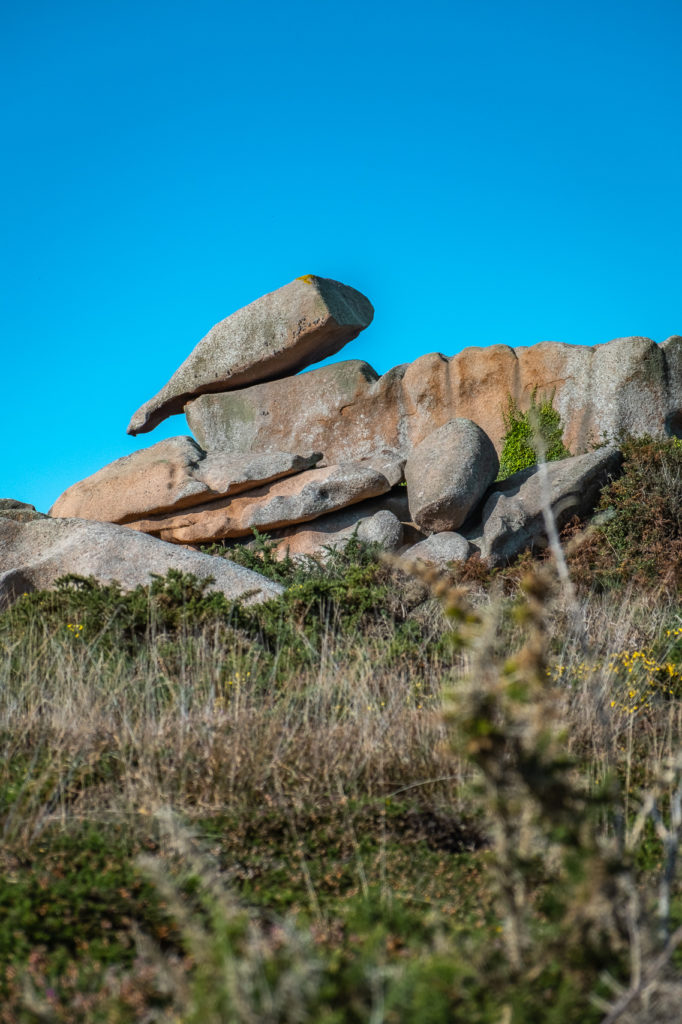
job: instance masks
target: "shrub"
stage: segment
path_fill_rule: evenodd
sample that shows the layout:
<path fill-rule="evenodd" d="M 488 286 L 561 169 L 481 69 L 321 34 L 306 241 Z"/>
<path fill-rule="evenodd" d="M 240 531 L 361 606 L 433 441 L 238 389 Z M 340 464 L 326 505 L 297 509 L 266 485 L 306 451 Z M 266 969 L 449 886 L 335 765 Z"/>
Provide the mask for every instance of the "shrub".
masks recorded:
<path fill-rule="evenodd" d="M 503 442 L 498 480 L 503 480 L 517 472 L 533 465 L 537 462 L 539 449 L 543 450 L 545 461 L 555 461 L 566 457 L 571 454 L 563 442 L 563 429 L 559 412 L 553 408 L 554 393 L 538 402 L 536 386 L 531 393 L 530 405 L 528 411 L 522 412 L 510 394 L 508 398 L 507 408 L 503 415 L 506 432 Z"/>
<path fill-rule="evenodd" d="M 570 559 L 572 572 L 578 582 L 606 589 L 626 583 L 647 588 L 656 587 L 679 589 L 682 576 L 682 442 L 675 438 L 660 440 L 646 437 L 621 441 L 624 462 L 622 475 L 604 488 L 597 510 L 605 514 Z"/>

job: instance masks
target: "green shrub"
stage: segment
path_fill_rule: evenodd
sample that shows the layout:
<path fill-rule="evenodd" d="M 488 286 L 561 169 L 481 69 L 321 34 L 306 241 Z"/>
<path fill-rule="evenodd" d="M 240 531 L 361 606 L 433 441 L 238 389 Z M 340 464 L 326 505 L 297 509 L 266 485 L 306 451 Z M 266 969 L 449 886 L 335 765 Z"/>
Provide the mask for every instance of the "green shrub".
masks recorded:
<path fill-rule="evenodd" d="M 538 461 L 538 449 L 544 450 L 545 461 L 555 461 L 566 457 L 571 454 L 563 442 L 563 429 L 559 412 L 553 408 L 554 393 L 538 402 L 536 386 L 531 393 L 530 405 L 528 411 L 522 412 L 510 394 L 508 398 L 507 410 L 502 413 L 506 431 L 500 461 L 498 480 L 503 480 L 517 472 L 533 465 Z"/>
<path fill-rule="evenodd" d="M 182 662 L 192 641 L 210 628 L 235 650 L 259 650 L 262 670 L 272 680 L 283 681 L 293 670 L 317 664 L 331 636 L 340 649 L 351 650 L 362 637 L 383 635 L 393 638 L 386 648 L 386 659 L 398 663 L 408 656 L 418 660 L 435 650 L 438 640 L 415 622 L 405 623 L 410 610 L 427 596 L 426 587 L 408 587 L 405 575 L 378 561 L 375 547 L 352 539 L 342 551 L 332 552 L 323 565 L 311 558 L 301 562 L 290 559 L 276 562 L 271 541 L 259 536 L 255 551 L 242 546 L 226 549 L 213 545 L 212 554 L 222 550 L 226 557 L 285 584 L 288 589 L 280 596 L 262 604 L 248 606 L 209 589 L 211 583 L 171 569 L 166 577 L 156 577 L 150 585 L 125 594 L 116 583 L 101 585 L 96 580 L 70 575 L 58 580 L 56 589 L 28 594 L 0 616 L 0 652 L 11 650 L 12 675 L 21 677 L 31 644 L 37 635 L 58 640 L 67 649 L 85 645 L 93 656 L 135 656 L 152 644 L 164 641 L 163 661 L 168 665 Z"/>

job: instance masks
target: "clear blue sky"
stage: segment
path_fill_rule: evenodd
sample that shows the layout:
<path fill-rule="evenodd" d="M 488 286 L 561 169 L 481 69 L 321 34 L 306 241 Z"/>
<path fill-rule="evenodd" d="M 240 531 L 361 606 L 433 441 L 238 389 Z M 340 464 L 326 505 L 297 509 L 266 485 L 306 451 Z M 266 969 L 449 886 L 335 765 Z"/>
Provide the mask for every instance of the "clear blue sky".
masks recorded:
<path fill-rule="evenodd" d="M 682 6 L 678 0 L 572 0 L 568 3 L 497 0 L 351 0 L 310 3 L 148 0 L 25 2 L 3 6 L 0 63 L 4 101 L 0 173 L 3 202 L 2 308 L 1 313 L 4 419 L 0 493 L 34 503 L 43 512 L 66 486 L 133 449 L 188 430 L 181 416 L 134 440 L 125 434 L 130 414 L 162 386 L 208 328 L 240 306 L 304 273 L 330 276 L 364 290 L 377 308 L 373 325 L 335 358 L 366 358 L 379 372 L 433 350 L 451 354 L 468 345 L 531 344 L 548 339 L 588 345 L 631 333 L 662 339 L 682 330 L 682 77 L 679 64 Z"/>

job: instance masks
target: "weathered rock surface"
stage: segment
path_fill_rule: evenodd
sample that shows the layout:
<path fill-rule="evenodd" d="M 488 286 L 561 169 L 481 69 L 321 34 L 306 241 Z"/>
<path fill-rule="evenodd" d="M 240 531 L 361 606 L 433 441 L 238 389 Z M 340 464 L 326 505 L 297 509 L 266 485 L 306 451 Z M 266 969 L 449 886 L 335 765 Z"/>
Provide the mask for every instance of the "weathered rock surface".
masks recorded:
<path fill-rule="evenodd" d="M 603 437 L 616 438 L 622 433 L 682 436 L 682 337 L 674 336 L 659 345 L 647 338 L 623 338 L 592 347 L 550 342 L 515 349 L 502 345 L 466 349 L 451 358 L 433 352 L 378 377 L 368 365 L 350 360 L 287 380 L 247 388 L 233 395 L 206 395 L 187 405 L 189 427 L 204 448 L 224 446 L 238 450 L 319 450 L 328 463 L 365 458 L 383 446 L 405 455 L 427 436 L 453 418 L 471 418 L 490 437 L 499 452 L 505 431 L 503 415 L 510 393 L 521 408 L 527 408 L 533 387 L 542 395 L 554 393 L 554 404 L 564 423 L 564 440 L 571 451 L 581 452 Z"/>
<path fill-rule="evenodd" d="M 169 415 L 181 412 L 186 402 L 203 393 L 224 391 L 290 375 L 337 352 L 371 323 L 374 311 L 369 299 L 354 289 L 330 279 L 307 275 L 250 303 L 213 327 L 160 391 L 134 414 L 128 428 L 130 435 L 149 431 Z"/>
<path fill-rule="evenodd" d="M 17 509 L 36 511 L 33 505 L 10 498 L 0 499 L 0 511 L 9 511 Z"/>
<path fill-rule="evenodd" d="M 406 462 L 405 473 L 411 517 L 418 527 L 426 532 L 455 531 L 466 519 L 497 475 L 499 468 L 499 462 L 494 446 L 482 429 L 469 419 L 458 418 L 451 420 L 432 433 L 413 449 Z"/>
<path fill-rule="evenodd" d="M 682 438 L 682 336 L 674 335 L 665 340 L 661 345 L 668 382 L 668 389 L 666 406 L 665 410 L 666 414 L 665 431 L 667 435 Z"/>
<path fill-rule="evenodd" d="M 406 458 L 389 449 L 383 449 L 369 456 L 365 457 L 359 460 L 361 465 L 369 467 L 376 470 L 386 477 L 392 487 L 396 486 L 404 481 L 404 474 L 406 462 Z"/>
<path fill-rule="evenodd" d="M 550 342 L 513 349 L 503 345 L 465 349 L 442 365 L 429 356 L 415 361 L 405 376 L 405 390 L 409 392 L 417 420 L 421 420 L 428 398 L 438 419 L 447 406 L 451 410 L 446 419 L 456 415 L 472 419 L 489 435 L 499 450 L 505 431 L 502 415 L 509 393 L 522 408 L 528 407 L 530 394 L 536 386 L 540 395 L 555 393 L 554 404 L 564 422 L 564 440 L 570 450 L 579 453 L 604 437 L 614 439 L 624 432 L 662 436 L 669 432 L 682 406 L 682 373 L 674 368 L 682 359 L 682 339 L 671 339 L 659 346 L 648 338 L 629 337 L 594 346 L 579 346 Z"/>
<path fill-rule="evenodd" d="M 292 557 L 299 555 L 325 556 L 325 547 L 342 548 L 358 528 L 359 537 L 368 541 L 377 539 L 376 530 L 380 523 L 389 524 L 387 519 L 378 519 L 374 527 L 367 527 L 367 536 L 364 527 L 360 534 L 360 525 L 372 521 L 380 513 L 389 511 L 400 527 L 401 544 L 415 533 L 420 540 L 424 537 L 410 524 L 407 494 L 405 488 L 398 488 L 375 498 L 364 501 L 328 514 L 312 521 L 271 531 L 267 535 L 276 544 L 275 553 L 278 559 L 284 558 L 288 552 Z M 387 550 L 397 550 L 385 533 L 381 541 Z M 391 529 L 397 533 L 393 525 Z"/>
<path fill-rule="evenodd" d="M 287 450 L 298 439 L 305 438 L 305 450 L 322 451 L 327 462 L 354 461 L 371 456 L 384 447 L 398 451 L 396 394 L 383 394 L 383 405 L 379 409 L 371 402 L 372 386 L 380 378 L 366 362 L 349 360 L 322 367 L 284 380 L 272 381 L 231 393 L 203 395 L 186 406 L 187 421 L 192 432 L 202 446 L 208 449 L 221 447 L 237 451 Z M 382 414 L 391 420 L 380 429 Z"/>
<path fill-rule="evenodd" d="M 219 557 L 214 557 L 171 545 L 121 526 L 78 519 L 52 519 L 45 517 L 33 522 L 19 522 L 0 518 L 0 598 L 8 604 L 26 590 L 50 588 L 58 578 L 67 574 L 92 576 L 102 583 L 117 581 L 125 591 L 152 583 L 152 574 L 164 575 L 171 569 L 193 574 L 200 579 L 214 578 L 212 589 L 219 590 L 230 599 L 242 598 L 250 602 L 264 601 L 282 592 L 282 587 L 253 572 Z"/>
<path fill-rule="evenodd" d="M 441 533 L 434 534 L 403 552 L 404 559 L 408 562 L 421 562 L 439 568 L 445 568 L 449 563 L 457 561 L 463 562 L 468 559 L 471 549 L 470 543 L 465 537 L 458 533 L 450 531 L 445 531 Z"/>
<path fill-rule="evenodd" d="M 547 544 L 543 511 L 543 496 L 542 475 L 539 467 L 535 466 L 515 474 L 496 486 L 485 502 L 480 525 L 467 532 L 467 537 L 480 551 L 481 557 L 493 566 L 504 564 L 524 550 L 543 547 Z M 547 464 L 547 486 L 551 508 L 559 529 L 574 516 L 584 516 L 592 511 L 598 499 L 600 491 L 609 479 L 619 474 L 622 461 L 621 451 L 614 447 L 605 447 L 595 451 Z"/>
<path fill-rule="evenodd" d="M 0 519 L 9 519 L 20 522 L 26 522 L 44 518 L 43 514 L 36 511 L 33 505 L 13 499 L 0 499 Z"/>
<path fill-rule="evenodd" d="M 309 470 L 237 496 L 200 505 L 181 512 L 149 517 L 128 523 L 130 527 L 176 543 L 199 544 L 229 538 L 248 536 L 254 527 L 267 532 L 284 526 L 312 520 L 330 512 L 387 492 L 391 485 L 384 475 L 368 466 L 355 463 L 345 463 L 333 466 Z"/>
<path fill-rule="evenodd" d="M 321 457 L 318 452 L 299 455 L 286 452 L 253 453 L 205 452 L 189 437 L 175 437 L 118 459 L 92 475 L 68 488 L 56 501 L 49 513 L 52 517 L 64 518 L 75 517 L 93 520 L 124 523 L 147 516 L 198 505 L 217 498 L 231 496 L 312 467 Z"/>
<path fill-rule="evenodd" d="M 403 534 L 403 526 L 399 519 L 388 509 L 375 511 L 373 515 L 353 519 L 350 509 L 323 517 L 311 523 L 294 528 L 278 543 L 275 552 L 277 558 L 309 556 L 325 559 L 330 549 L 343 549 L 353 536 L 366 543 L 379 543 L 386 551 L 397 551 L 402 544 Z"/>

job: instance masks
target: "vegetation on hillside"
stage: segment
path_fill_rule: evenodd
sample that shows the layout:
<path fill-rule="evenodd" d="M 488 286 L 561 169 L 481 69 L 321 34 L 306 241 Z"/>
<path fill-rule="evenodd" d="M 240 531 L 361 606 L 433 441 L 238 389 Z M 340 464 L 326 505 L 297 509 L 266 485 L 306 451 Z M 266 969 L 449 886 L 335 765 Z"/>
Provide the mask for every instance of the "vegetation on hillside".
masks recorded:
<path fill-rule="evenodd" d="M 228 601 L 178 573 L 129 594 L 72 577 L 56 591 L 26 595 L 0 617 L 0 823 L 3 833 L 0 885 L 0 1022 L 258 1022 L 472 1024 L 674 1021 L 682 993 L 679 976 L 682 902 L 675 857 L 682 831 L 682 613 L 679 559 L 682 444 L 644 440 L 625 444 L 624 476 L 605 489 L 595 525 L 572 524 L 564 538 L 568 563 L 578 587 L 579 615 L 548 559 L 490 572 L 473 563 L 458 574 L 414 578 L 356 542 L 324 564 L 276 563 L 266 540 L 229 554 L 288 585 L 282 597 L 252 608 Z"/>
<path fill-rule="evenodd" d="M 612 590 L 626 585 L 679 592 L 682 585 L 682 441 L 676 438 L 661 442 L 646 438 L 624 440 L 622 447 L 625 461 L 623 474 L 603 489 L 598 509 L 599 525 L 578 547 L 572 558 L 573 573 L 583 585 Z"/>

